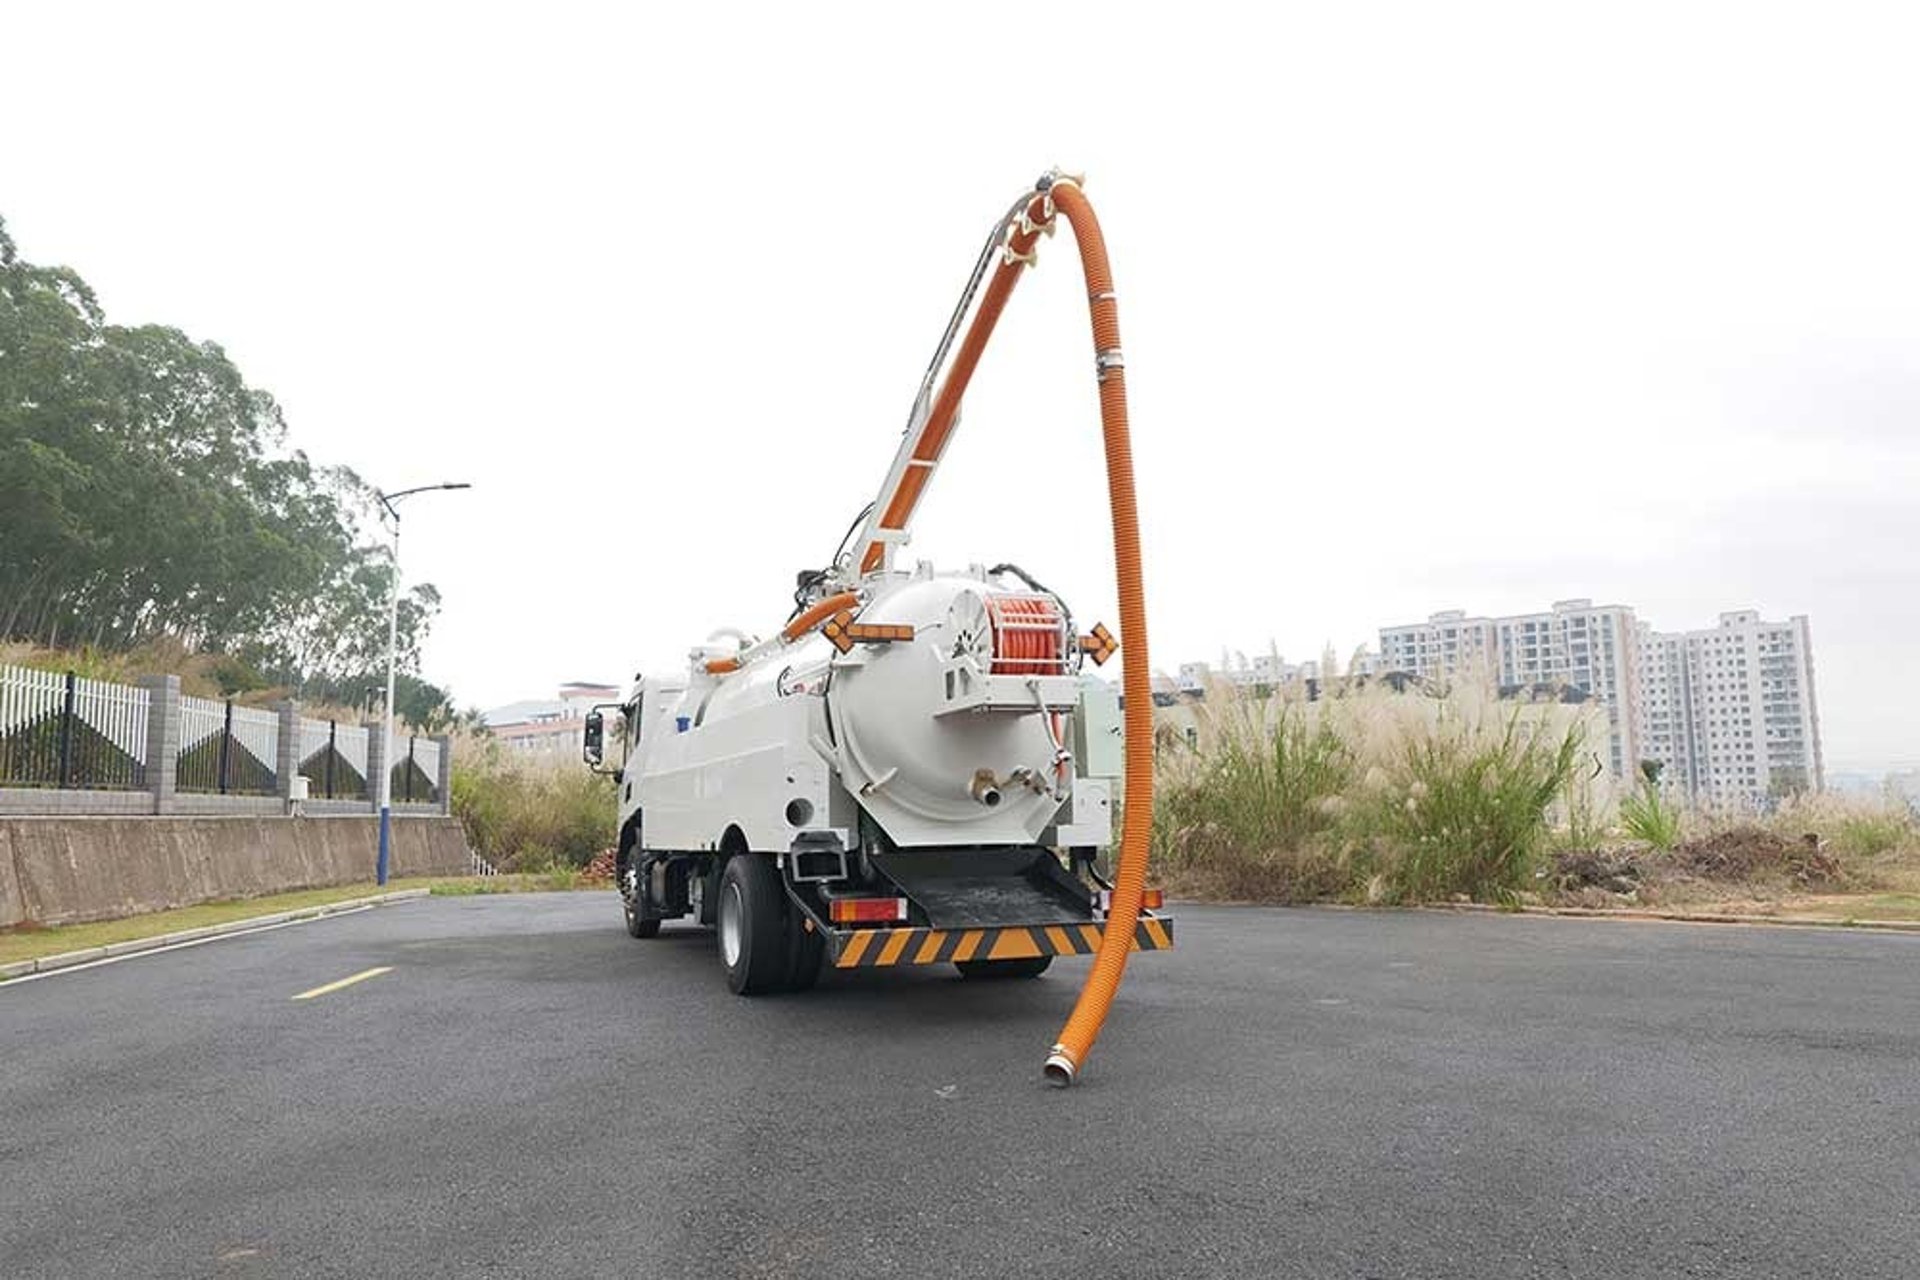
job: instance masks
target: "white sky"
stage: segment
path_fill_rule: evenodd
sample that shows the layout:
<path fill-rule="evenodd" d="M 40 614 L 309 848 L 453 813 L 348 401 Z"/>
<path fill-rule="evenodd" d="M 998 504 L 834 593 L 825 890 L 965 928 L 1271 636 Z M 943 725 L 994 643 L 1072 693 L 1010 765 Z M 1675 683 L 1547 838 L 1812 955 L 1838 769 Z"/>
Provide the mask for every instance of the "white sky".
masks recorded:
<path fill-rule="evenodd" d="M 1920 760 L 1915 551 L 1920 539 L 1920 181 L 1914 161 L 1916 23 L 1897 6 L 1202 6 L 951 6 L 937 19 L 897 6 L 422 6 L 11 5 L 0 30 L 0 211 L 27 258 L 79 268 L 119 322 L 163 321 L 218 342 L 286 408 L 296 444 L 386 486 L 469 479 L 474 493 L 424 496 L 409 508 L 405 569 L 446 593 L 426 672 L 477 705 L 678 665 L 687 646 L 720 624 L 767 630 L 784 618 L 794 569 L 821 563 L 888 463 L 919 375 L 990 220 L 1043 168 L 1083 169 L 1106 228 L 1122 303 L 1157 668 L 1273 644 L 1296 660 L 1446 607 L 1515 613 L 1573 595 L 1631 604 L 1659 628 L 1707 627 L 1724 608 L 1811 615 L 1829 768 Z M 908 552 L 947 564 L 1017 559 L 1092 618 L 1115 614 L 1089 339 L 1073 250 L 1059 238 L 1014 296 Z"/>

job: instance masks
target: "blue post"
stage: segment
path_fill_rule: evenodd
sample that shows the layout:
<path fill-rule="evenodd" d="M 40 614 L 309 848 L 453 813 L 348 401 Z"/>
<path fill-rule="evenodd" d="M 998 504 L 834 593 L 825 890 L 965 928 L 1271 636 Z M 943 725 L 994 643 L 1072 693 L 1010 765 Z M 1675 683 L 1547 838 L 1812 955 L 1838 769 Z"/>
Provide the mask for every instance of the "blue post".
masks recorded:
<path fill-rule="evenodd" d="M 389 879 L 391 823 L 391 811 L 389 806 L 383 805 L 380 811 L 379 841 L 377 865 L 377 883 L 382 886 L 386 885 Z"/>

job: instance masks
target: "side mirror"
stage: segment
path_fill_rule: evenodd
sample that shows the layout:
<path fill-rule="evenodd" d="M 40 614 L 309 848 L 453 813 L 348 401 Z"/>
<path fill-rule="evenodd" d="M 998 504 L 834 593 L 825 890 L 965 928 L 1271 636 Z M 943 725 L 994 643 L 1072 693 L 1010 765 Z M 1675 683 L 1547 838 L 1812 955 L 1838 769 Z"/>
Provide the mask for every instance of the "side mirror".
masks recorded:
<path fill-rule="evenodd" d="M 603 714 L 597 709 L 588 714 L 585 724 L 583 744 L 583 758 L 590 767 L 597 768 L 602 762 L 604 754 L 604 738 L 605 728 Z"/>

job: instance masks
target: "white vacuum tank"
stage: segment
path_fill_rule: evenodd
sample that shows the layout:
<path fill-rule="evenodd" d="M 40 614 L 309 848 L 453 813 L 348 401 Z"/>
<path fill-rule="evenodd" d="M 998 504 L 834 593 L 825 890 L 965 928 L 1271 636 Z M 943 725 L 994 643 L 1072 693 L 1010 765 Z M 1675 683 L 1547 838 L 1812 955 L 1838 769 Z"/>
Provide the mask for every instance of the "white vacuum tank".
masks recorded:
<path fill-rule="evenodd" d="M 1078 692 L 1076 641 L 1063 605 L 1050 594 L 1006 589 L 980 576 L 915 576 L 882 589 L 858 616 L 861 625 L 912 627 L 912 639 L 854 646 L 833 658 L 827 704 L 844 784 L 894 841 L 902 847 L 1036 843 L 1070 796 L 1073 772 L 1063 747 Z"/>

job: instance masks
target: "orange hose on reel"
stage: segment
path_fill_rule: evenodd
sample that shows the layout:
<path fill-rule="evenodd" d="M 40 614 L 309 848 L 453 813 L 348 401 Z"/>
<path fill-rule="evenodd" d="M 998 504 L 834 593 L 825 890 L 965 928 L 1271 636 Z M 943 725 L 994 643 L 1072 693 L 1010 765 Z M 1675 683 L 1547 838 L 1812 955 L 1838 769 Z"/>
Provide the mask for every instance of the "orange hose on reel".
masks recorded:
<path fill-rule="evenodd" d="M 1067 653 L 1064 615 L 1056 601 L 1040 596 L 1005 595 L 988 597 L 989 622 L 993 640 L 991 674 L 1056 675 L 1065 671 Z"/>

